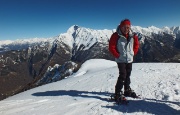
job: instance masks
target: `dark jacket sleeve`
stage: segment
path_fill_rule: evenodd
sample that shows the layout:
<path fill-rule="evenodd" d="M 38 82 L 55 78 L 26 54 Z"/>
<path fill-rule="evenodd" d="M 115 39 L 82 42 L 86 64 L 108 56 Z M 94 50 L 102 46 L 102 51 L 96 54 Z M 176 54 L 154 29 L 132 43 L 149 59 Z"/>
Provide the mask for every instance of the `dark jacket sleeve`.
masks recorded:
<path fill-rule="evenodd" d="M 116 58 L 117 58 L 121 55 L 120 54 L 117 49 L 117 42 L 119 37 L 117 33 L 115 33 L 117 32 L 113 33 L 110 39 L 109 44 L 109 50 L 112 55 Z"/>
<path fill-rule="evenodd" d="M 134 54 L 135 56 L 138 52 L 139 46 L 138 36 L 136 35 L 134 35 L 134 44 L 133 51 L 134 49 Z"/>

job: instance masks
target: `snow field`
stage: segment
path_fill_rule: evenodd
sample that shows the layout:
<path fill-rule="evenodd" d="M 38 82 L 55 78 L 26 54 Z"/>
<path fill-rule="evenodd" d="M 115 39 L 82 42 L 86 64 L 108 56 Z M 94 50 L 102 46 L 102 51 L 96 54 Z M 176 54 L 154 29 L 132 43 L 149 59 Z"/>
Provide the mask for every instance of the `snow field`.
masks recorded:
<path fill-rule="evenodd" d="M 46 115 L 44 114 L 52 115 L 180 115 L 180 71 L 179 73 L 180 63 L 133 63 L 133 69 L 131 75 L 131 87 L 137 94 L 141 95 L 142 99 L 126 98 L 130 101 L 128 105 L 118 105 L 113 102 L 108 100 L 109 96 L 114 92 L 114 88 L 118 75 L 118 69 L 116 63 L 111 61 L 99 59 L 92 59 L 94 60 L 89 60 L 83 64 L 79 71 L 68 78 L 60 81 L 41 86 L 27 91 L 8 98 L 4 100 L 0 101 L 0 115 Z"/>

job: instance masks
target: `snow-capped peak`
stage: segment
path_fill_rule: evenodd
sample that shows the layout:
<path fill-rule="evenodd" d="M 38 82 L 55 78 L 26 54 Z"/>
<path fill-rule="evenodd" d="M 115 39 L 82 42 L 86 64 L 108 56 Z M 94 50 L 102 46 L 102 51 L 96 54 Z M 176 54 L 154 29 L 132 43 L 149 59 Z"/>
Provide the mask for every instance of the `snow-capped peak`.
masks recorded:
<path fill-rule="evenodd" d="M 94 30 L 89 28 L 81 27 L 77 25 L 74 25 L 70 27 L 67 32 L 68 35 L 71 36 L 72 40 L 71 41 L 73 42 L 71 46 L 73 45 L 77 46 L 78 49 L 81 45 L 82 45 L 86 47 L 84 50 L 85 50 L 91 47 L 94 43 L 99 42 L 107 42 L 111 35 L 113 31 L 111 30 L 103 29 L 105 30 Z"/>
<path fill-rule="evenodd" d="M 12 40 L 4 40 L 0 41 L 0 46 L 3 45 L 7 45 L 12 43 L 14 41 Z"/>
<path fill-rule="evenodd" d="M 152 26 L 145 28 L 138 26 L 132 26 L 132 30 L 135 32 L 137 32 L 147 36 L 149 36 L 153 33 L 156 34 L 160 34 L 164 32 L 169 34 L 173 34 L 173 33 L 170 29 L 169 27 L 165 27 L 161 29 L 154 26 Z"/>
<path fill-rule="evenodd" d="M 26 43 L 30 44 L 42 42 L 44 42 L 54 39 L 52 38 L 31 38 L 29 39 L 24 39 L 10 40 L 4 40 L 0 41 L 0 45 L 4 45 L 15 44 L 22 44 Z"/>
<path fill-rule="evenodd" d="M 68 34 L 72 34 L 79 28 L 81 28 L 77 25 L 74 25 L 70 27 L 67 31 Z"/>
<path fill-rule="evenodd" d="M 153 26 L 146 27 L 152 31 L 160 31 L 161 29 L 154 26 Z"/>
<path fill-rule="evenodd" d="M 170 28 L 170 30 L 173 31 L 173 34 L 180 34 L 180 26 L 174 27 L 176 26 Z"/>

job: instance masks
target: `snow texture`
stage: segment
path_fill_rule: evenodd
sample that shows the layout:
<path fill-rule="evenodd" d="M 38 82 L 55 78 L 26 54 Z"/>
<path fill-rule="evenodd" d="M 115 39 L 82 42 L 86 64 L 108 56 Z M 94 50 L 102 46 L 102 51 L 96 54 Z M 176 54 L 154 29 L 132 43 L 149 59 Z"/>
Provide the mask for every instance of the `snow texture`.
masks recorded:
<path fill-rule="evenodd" d="M 117 65 L 115 62 L 102 59 L 92 59 L 87 61 L 83 64 L 78 72 L 63 80 L 45 85 L 26 91 L 8 98 L 4 100 L 0 101 L 0 115 L 180 115 L 180 71 L 179 73 L 180 63 L 133 63 L 133 68 L 131 76 L 131 88 L 134 89 L 137 94 L 141 95 L 141 99 L 126 98 L 130 101 L 128 105 L 118 105 L 113 102 L 108 100 L 109 96 L 114 92 L 114 87 L 117 80 L 118 74 L 118 70 Z"/>

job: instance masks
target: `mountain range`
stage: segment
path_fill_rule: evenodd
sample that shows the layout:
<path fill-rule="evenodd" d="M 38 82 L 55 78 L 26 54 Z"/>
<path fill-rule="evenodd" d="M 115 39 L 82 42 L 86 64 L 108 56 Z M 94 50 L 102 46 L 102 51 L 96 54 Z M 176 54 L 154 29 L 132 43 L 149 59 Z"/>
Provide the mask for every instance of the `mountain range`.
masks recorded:
<path fill-rule="evenodd" d="M 51 38 L 37 38 L 20 40 L 10 41 L 11 40 L 0 41 L 0 85 L 1 83 L 0 92 L 1 92 L 0 99 L 3 99 L 9 96 L 29 89 L 35 87 L 48 83 L 57 81 L 63 79 L 67 77 L 78 70 L 82 63 L 90 59 L 101 58 L 101 59 L 114 60 L 113 56 L 109 53 L 108 48 L 109 39 L 112 34 L 117 29 L 110 30 L 106 29 L 102 30 L 95 30 L 88 28 L 72 25 L 67 31 L 67 32 Z M 153 26 L 144 28 L 137 26 L 132 26 L 132 31 L 138 34 L 140 45 L 139 51 L 133 62 L 180 62 L 180 26 L 174 27 L 165 27 L 161 29 Z"/>

